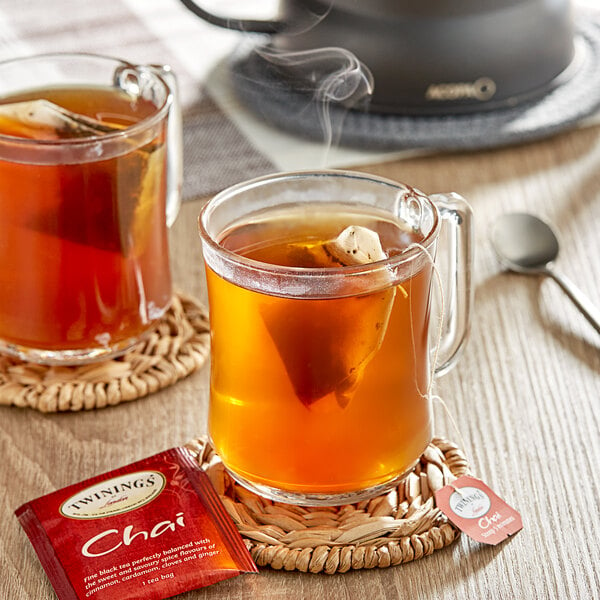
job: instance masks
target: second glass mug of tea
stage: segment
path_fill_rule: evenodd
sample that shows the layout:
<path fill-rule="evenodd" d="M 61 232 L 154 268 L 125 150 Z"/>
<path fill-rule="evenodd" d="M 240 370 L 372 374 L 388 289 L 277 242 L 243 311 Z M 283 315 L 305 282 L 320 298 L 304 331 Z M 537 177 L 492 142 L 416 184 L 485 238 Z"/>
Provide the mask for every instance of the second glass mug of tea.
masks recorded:
<path fill-rule="evenodd" d="M 84 54 L 48 54 L 0 62 L 0 193 L 2 200 L 0 223 L 0 351 L 31 361 L 50 364 L 77 364 L 114 356 L 136 343 L 168 309 L 172 296 L 167 230 L 179 210 L 181 178 L 181 122 L 174 78 L 168 67 L 135 65 L 114 58 Z"/>
<path fill-rule="evenodd" d="M 414 188 L 370 175 L 340 171 L 315 171 L 277 174 L 238 184 L 218 194 L 201 209 L 199 228 L 206 267 L 211 333 L 211 374 L 208 431 L 212 443 L 232 477 L 248 489 L 274 500 L 304 505 L 331 505 L 352 503 L 381 493 L 397 484 L 413 468 L 433 436 L 430 390 L 432 376 L 451 367 L 467 334 L 471 299 L 471 211 L 466 201 L 456 194 L 425 195 Z M 444 324 L 433 315 L 434 279 L 445 284 Z M 440 257 L 439 278 L 432 278 L 435 253 Z M 364 258 L 339 258 L 340 242 L 344 251 Z M 367 241 L 352 243 L 353 236 L 365 236 Z"/>

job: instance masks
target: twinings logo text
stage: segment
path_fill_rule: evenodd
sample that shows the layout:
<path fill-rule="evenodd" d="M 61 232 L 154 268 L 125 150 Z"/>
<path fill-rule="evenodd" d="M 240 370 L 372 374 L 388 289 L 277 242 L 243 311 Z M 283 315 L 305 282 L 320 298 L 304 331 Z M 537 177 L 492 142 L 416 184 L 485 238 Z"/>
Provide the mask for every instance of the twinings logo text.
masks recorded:
<path fill-rule="evenodd" d="M 142 471 L 124 475 L 101 482 L 82 490 L 65 501 L 60 508 L 60 512 L 63 516 L 75 519 L 96 519 L 123 513 L 138 508 L 147 504 L 159 495 L 165 487 L 166 479 L 164 475 L 157 471 Z"/>
<path fill-rule="evenodd" d="M 440 101 L 470 99 L 474 99 L 482 101 L 490 100 L 494 95 L 496 91 L 496 83 L 490 78 L 486 77 L 482 77 L 473 82 L 437 83 L 433 83 L 428 86 L 425 95 L 426 99 L 432 101 Z"/>
<path fill-rule="evenodd" d="M 451 510 L 457 515 L 463 518 L 472 519 L 481 517 L 487 513 L 491 507 L 491 499 L 481 490 L 474 487 L 463 487 L 451 494 L 449 502 Z"/>

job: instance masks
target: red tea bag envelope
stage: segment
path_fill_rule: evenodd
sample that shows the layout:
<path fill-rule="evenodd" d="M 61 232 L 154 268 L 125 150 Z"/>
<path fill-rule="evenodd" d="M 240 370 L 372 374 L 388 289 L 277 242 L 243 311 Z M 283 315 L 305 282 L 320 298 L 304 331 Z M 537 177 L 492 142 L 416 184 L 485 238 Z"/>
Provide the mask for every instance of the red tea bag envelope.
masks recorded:
<path fill-rule="evenodd" d="M 24 504 L 16 512 L 60 600 L 92 599 L 105 600 L 162 599 L 247 572 L 258 572 L 237 530 L 225 510 L 208 478 L 185 448 L 174 448 L 132 464 L 67 487 Z"/>

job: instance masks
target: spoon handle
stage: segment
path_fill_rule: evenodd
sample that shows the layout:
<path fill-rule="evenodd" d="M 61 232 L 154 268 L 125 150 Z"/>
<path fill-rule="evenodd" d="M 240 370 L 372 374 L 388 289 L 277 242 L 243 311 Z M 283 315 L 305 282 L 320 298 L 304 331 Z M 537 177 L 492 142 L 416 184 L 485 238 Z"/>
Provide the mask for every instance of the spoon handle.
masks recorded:
<path fill-rule="evenodd" d="M 600 333 L 600 312 L 582 292 L 567 278 L 563 275 L 560 275 L 551 269 L 546 269 L 547 274 L 553 278 L 559 285 L 594 328 Z"/>

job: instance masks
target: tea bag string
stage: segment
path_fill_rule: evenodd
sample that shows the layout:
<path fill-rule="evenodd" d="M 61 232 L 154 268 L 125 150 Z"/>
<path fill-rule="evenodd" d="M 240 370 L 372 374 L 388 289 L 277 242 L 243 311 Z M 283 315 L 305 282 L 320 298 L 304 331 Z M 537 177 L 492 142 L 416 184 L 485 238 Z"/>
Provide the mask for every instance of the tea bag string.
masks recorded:
<path fill-rule="evenodd" d="M 415 247 L 424 253 L 431 265 L 438 291 L 440 304 L 440 312 L 437 325 L 431 371 L 426 390 L 424 396 L 433 402 L 437 402 L 443 409 L 458 437 L 463 451 L 467 456 L 465 440 L 461 432 L 455 419 L 445 401 L 437 394 L 432 394 L 432 389 L 443 332 L 443 323 L 445 315 L 445 302 L 443 284 L 439 270 L 429 250 L 420 243 L 414 242 L 407 247 L 405 251 L 406 252 Z M 413 355 L 416 359 L 412 305 L 412 296 L 411 294 L 409 307 L 410 313 L 411 339 L 413 346 Z"/>
<path fill-rule="evenodd" d="M 445 303 L 443 286 L 441 276 L 433 257 L 428 249 L 420 243 L 415 242 L 406 247 L 405 253 L 414 248 L 420 250 L 427 258 L 431 266 L 433 272 L 439 295 L 440 305 L 440 313 L 437 324 L 431 370 L 428 380 L 427 388 L 423 395 L 430 398 L 432 388 L 443 331 L 443 322 L 445 314 Z M 414 334 L 412 294 L 411 293 L 409 306 L 410 316 L 411 340 L 413 347 L 413 356 L 416 358 L 415 338 Z M 411 278 L 416 274 L 412 271 Z"/>

